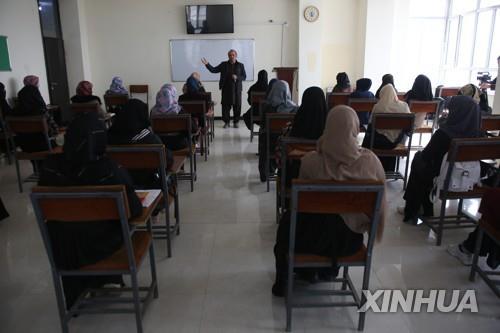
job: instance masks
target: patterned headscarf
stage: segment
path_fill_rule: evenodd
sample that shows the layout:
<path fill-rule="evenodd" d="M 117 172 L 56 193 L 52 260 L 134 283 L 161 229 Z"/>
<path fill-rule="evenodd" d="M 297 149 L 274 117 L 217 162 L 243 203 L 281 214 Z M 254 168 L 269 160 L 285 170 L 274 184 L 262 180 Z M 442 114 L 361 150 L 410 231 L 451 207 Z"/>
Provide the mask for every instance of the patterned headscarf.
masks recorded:
<path fill-rule="evenodd" d="M 23 82 L 25 86 L 33 86 L 38 87 L 39 83 L 39 77 L 38 77 L 34 75 L 29 75 L 24 78 Z"/>
<path fill-rule="evenodd" d="M 93 86 L 91 82 L 87 81 L 80 81 L 76 89 L 76 94 L 82 96 L 91 96 L 92 94 L 92 90 Z"/>
<path fill-rule="evenodd" d="M 108 91 L 109 92 L 116 94 L 128 94 L 128 90 L 123 86 L 123 81 L 121 77 L 117 76 L 115 77 L 113 77 L 112 82 Z"/>
<path fill-rule="evenodd" d="M 171 84 L 166 84 L 161 87 L 160 91 L 156 94 L 156 103 L 153 108 L 152 112 L 157 113 L 161 113 L 166 114 L 171 113 L 178 114 L 181 108 L 178 104 L 177 99 L 177 92 L 175 87 Z"/>

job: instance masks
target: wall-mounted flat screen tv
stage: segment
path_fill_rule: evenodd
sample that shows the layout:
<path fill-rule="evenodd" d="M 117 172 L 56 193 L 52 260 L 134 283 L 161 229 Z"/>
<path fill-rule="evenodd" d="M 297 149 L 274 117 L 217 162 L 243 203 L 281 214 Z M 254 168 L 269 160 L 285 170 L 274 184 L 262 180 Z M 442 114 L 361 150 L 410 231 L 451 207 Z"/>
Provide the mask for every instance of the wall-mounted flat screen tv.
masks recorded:
<path fill-rule="evenodd" d="M 222 33 L 234 33 L 233 5 L 185 5 L 186 16 L 187 32 L 189 34 L 199 34 Z"/>

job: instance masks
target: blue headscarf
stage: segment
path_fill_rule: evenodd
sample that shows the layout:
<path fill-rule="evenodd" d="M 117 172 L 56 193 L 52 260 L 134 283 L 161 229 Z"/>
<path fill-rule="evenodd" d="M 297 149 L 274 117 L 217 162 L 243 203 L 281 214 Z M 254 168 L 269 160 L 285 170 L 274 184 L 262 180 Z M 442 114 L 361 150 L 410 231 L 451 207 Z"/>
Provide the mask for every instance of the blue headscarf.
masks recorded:
<path fill-rule="evenodd" d="M 123 86 L 123 81 L 121 77 L 117 76 L 115 77 L 113 77 L 112 82 L 108 91 L 107 92 L 107 93 L 116 94 L 128 94 L 128 90 Z"/>

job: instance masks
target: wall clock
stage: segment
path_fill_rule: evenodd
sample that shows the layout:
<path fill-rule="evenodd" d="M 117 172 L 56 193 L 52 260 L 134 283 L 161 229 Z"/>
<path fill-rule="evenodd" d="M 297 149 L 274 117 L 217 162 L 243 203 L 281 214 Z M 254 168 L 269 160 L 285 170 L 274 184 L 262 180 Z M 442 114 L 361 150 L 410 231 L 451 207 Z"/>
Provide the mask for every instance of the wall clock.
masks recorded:
<path fill-rule="evenodd" d="M 317 20 L 319 16 L 319 10 L 317 7 L 313 6 L 307 6 L 304 11 L 304 18 L 309 22 L 313 22 Z"/>

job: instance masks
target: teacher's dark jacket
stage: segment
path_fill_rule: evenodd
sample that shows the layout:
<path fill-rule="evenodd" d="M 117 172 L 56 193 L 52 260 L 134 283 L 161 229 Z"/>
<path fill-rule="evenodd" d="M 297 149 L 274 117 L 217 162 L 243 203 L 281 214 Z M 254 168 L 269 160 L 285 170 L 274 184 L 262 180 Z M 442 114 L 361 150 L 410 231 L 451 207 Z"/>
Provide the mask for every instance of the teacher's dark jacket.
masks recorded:
<path fill-rule="evenodd" d="M 215 73 L 220 73 L 219 88 L 221 91 L 222 98 L 221 105 L 241 105 L 242 81 L 246 79 L 246 74 L 245 69 L 243 64 L 237 61 L 233 65 L 228 61 L 224 61 L 226 62 L 221 62 L 218 66 L 214 67 L 209 64 L 206 65 L 206 67 L 210 72 Z M 237 80 L 235 82 L 232 78 L 233 73 L 237 76 Z"/>

